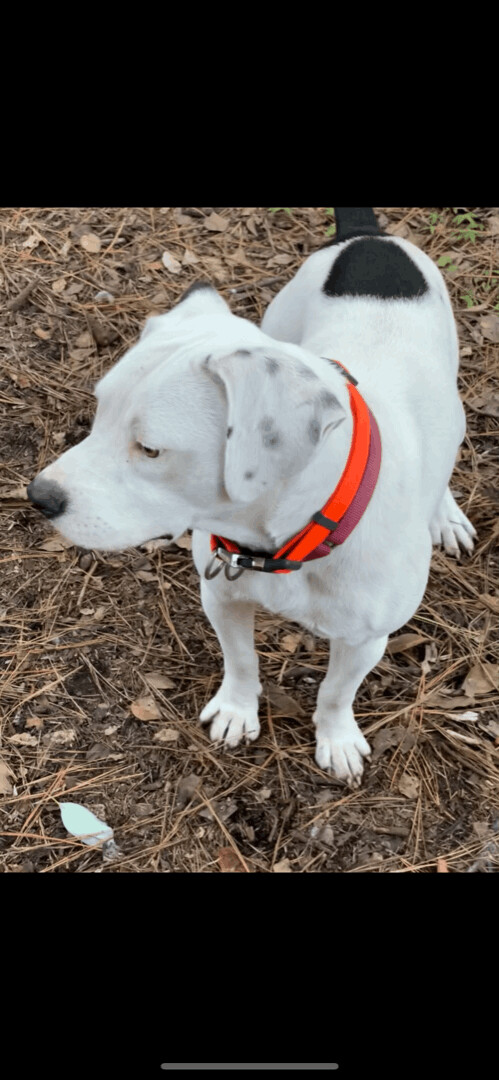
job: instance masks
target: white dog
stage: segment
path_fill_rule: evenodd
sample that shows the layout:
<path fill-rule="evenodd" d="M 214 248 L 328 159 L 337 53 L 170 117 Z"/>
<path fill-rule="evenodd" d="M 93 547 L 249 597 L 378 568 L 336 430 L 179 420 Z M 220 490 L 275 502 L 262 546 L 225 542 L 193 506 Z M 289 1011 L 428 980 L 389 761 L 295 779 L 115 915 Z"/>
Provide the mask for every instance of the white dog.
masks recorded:
<path fill-rule="evenodd" d="M 448 552 L 473 551 L 474 528 L 457 506 L 447 486 L 465 429 L 464 411 L 457 391 L 458 341 L 449 299 L 441 274 L 425 254 L 403 239 L 381 235 L 371 209 L 337 208 L 337 241 L 312 255 L 271 304 L 260 329 L 235 315 L 210 285 L 193 286 L 172 312 L 149 319 L 140 339 L 96 386 L 98 407 L 91 435 L 42 471 L 28 487 L 28 496 L 75 545 L 98 549 L 122 549 L 168 533 L 175 537 L 192 528 L 194 561 L 201 576 L 202 604 L 224 651 L 224 677 L 219 691 L 201 712 L 201 722 L 211 721 L 210 737 L 230 747 L 259 736 L 258 699 L 261 688 L 252 636 L 256 604 L 330 639 L 330 665 L 319 692 L 315 715 L 317 764 L 356 787 L 370 748 L 353 717 L 352 704 L 359 685 L 384 654 L 388 636 L 410 620 L 424 595 L 433 543 L 443 543 Z"/>

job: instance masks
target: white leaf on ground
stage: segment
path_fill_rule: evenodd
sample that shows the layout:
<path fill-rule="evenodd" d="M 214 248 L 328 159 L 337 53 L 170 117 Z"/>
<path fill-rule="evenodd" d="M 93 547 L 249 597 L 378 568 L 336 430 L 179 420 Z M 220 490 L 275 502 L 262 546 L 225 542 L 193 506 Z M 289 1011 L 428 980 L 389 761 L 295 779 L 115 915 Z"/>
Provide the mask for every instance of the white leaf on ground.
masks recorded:
<path fill-rule="evenodd" d="M 10 779 L 13 775 L 11 770 L 7 764 L 3 759 L 0 759 L 0 794 L 12 794 L 12 783 Z"/>
<path fill-rule="evenodd" d="M 38 746 L 38 739 L 35 735 L 31 735 L 27 732 L 22 732 L 9 737 L 7 740 L 15 745 L 28 746 Z"/>
<path fill-rule="evenodd" d="M 172 273 L 176 274 L 180 272 L 182 268 L 180 263 L 169 251 L 165 251 L 162 256 L 162 262 L 166 269 Z"/>
<path fill-rule="evenodd" d="M 88 809 L 78 804 L 65 802 L 59 804 L 63 823 L 67 831 L 72 835 L 79 838 L 85 843 L 91 846 L 108 841 L 113 838 L 113 831 L 106 823 L 101 821 Z"/>
<path fill-rule="evenodd" d="M 80 242 L 81 247 L 86 251 L 93 254 L 99 253 L 101 246 L 101 242 L 99 237 L 91 232 L 81 235 Z"/>

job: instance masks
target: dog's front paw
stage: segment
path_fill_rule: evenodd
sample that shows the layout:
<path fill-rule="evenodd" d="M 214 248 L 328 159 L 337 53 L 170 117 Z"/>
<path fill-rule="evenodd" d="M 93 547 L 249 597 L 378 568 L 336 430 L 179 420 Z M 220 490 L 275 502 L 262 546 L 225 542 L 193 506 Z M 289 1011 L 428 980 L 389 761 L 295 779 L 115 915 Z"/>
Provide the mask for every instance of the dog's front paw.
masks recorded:
<path fill-rule="evenodd" d="M 247 743 L 256 740 L 260 732 L 257 707 L 231 703 L 220 690 L 215 696 L 205 707 L 200 715 L 201 724 L 211 720 L 210 737 L 213 742 L 222 742 L 228 748 L 235 748 L 243 741 Z"/>
<path fill-rule="evenodd" d="M 344 730 L 338 729 L 329 732 L 320 729 L 320 723 L 318 727 L 315 760 L 320 767 L 329 772 L 333 772 L 337 778 L 346 781 L 349 787 L 356 788 L 360 786 L 364 768 L 364 759 L 370 757 L 371 749 L 354 720 Z"/>
<path fill-rule="evenodd" d="M 441 504 L 430 524 L 430 531 L 433 545 L 442 545 L 447 553 L 459 559 L 460 547 L 472 554 L 474 547 L 473 539 L 478 535 L 472 524 L 456 503 L 449 489 L 447 489 Z"/>

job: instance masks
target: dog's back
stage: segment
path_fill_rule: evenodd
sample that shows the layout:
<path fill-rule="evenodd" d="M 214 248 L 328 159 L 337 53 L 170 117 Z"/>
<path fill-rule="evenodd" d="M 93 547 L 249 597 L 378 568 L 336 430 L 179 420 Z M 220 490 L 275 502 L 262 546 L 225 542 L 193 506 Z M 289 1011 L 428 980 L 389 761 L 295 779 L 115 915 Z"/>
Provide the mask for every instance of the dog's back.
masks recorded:
<path fill-rule="evenodd" d="M 457 392 L 458 344 L 456 326 L 443 276 L 429 257 L 416 246 L 399 237 L 383 235 L 371 208 L 335 208 L 338 231 L 333 241 L 309 257 L 292 280 L 271 303 L 261 328 L 271 336 L 300 345 L 316 355 L 335 359 L 351 371 L 384 430 L 384 444 L 393 443 L 393 452 L 408 485 L 417 485 L 420 505 L 429 518 L 445 489 L 465 427 L 463 409 Z M 446 401 L 446 414 L 442 414 L 442 401 Z M 426 484 L 430 474 L 434 482 Z"/>

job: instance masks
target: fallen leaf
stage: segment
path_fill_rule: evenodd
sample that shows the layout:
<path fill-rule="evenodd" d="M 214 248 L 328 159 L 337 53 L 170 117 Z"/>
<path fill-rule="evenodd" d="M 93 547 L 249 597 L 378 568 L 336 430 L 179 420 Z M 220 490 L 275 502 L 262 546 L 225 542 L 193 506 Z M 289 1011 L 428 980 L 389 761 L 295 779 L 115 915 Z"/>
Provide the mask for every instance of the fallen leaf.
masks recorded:
<path fill-rule="evenodd" d="M 477 396 L 467 399 L 467 404 L 475 411 L 487 416 L 499 417 L 499 393 L 495 392 L 485 392 Z"/>
<path fill-rule="evenodd" d="M 25 727 L 27 728 L 42 729 L 44 722 L 42 718 L 35 716 L 30 716 L 26 721 Z"/>
<path fill-rule="evenodd" d="M 89 355 L 90 351 L 88 348 L 77 348 L 75 347 L 70 350 L 69 354 L 69 358 L 73 361 L 80 366 L 82 362 L 86 360 Z"/>
<path fill-rule="evenodd" d="M 85 759 L 88 761 L 97 761 L 109 757 L 114 757 L 111 753 L 111 749 L 107 744 L 101 743 L 94 743 L 85 754 Z"/>
<path fill-rule="evenodd" d="M 35 335 L 42 340 L 50 340 L 51 336 L 51 331 L 42 329 L 43 328 L 36 327 L 34 330 Z"/>
<path fill-rule="evenodd" d="M 119 337 L 119 333 L 111 326 L 105 324 L 95 319 L 89 317 L 88 320 L 93 339 L 98 346 L 106 346 L 114 342 Z"/>
<path fill-rule="evenodd" d="M 417 740 L 413 732 L 409 730 L 401 724 L 395 725 L 387 725 L 378 731 L 374 736 L 372 740 L 373 754 L 373 760 L 375 760 L 388 749 L 399 748 L 402 753 L 406 752 L 414 746 Z"/>
<path fill-rule="evenodd" d="M 476 695 L 488 694 L 492 693 L 498 689 L 498 684 L 499 664 L 485 663 L 480 663 L 473 666 L 466 676 L 462 688 L 468 696 L 473 697 Z"/>
<path fill-rule="evenodd" d="M 480 319 L 480 328 L 485 339 L 494 342 L 499 342 L 499 315 L 495 314 L 488 314 Z"/>
<path fill-rule="evenodd" d="M 92 334 L 87 330 L 78 335 L 76 339 L 75 344 L 79 347 L 90 347 L 94 345 L 94 340 Z"/>
<path fill-rule="evenodd" d="M 30 734 L 26 732 L 22 732 L 9 737 L 8 741 L 16 745 L 33 746 L 38 746 L 38 740 L 35 736 Z"/>
<path fill-rule="evenodd" d="M 181 536 L 174 541 L 176 546 L 182 549 L 188 550 L 192 550 L 192 536 L 188 535 L 184 535 L 186 536 Z"/>
<path fill-rule="evenodd" d="M 92 233 L 85 233 L 80 238 L 80 246 L 86 251 L 93 254 L 99 253 L 101 249 L 101 241 L 99 237 Z"/>
<path fill-rule="evenodd" d="M 477 721 L 479 717 L 479 713 L 470 710 L 463 713 L 445 713 L 446 716 L 454 721 L 463 721 L 473 723 Z"/>
<path fill-rule="evenodd" d="M 404 774 L 399 781 L 398 788 L 401 793 L 408 798 L 417 798 L 420 790 L 420 781 L 415 777 L 408 774 Z"/>
<path fill-rule="evenodd" d="M 54 552 L 62 551 L 72 546 L 70 542 L 65 540 L 62 536 L 56 536 L 58 537 L 48 539 L 40 544 L 38 546 L 39 550 Z"/>
<path fill-rule="evenodd" d="M 186 249 L 183 256 L 182 261 L 182 265 L 193 265 L 199 262 L 199 258 L 194 252 L 189 249 Z"/>
<path fill-rule="evenodd" d="M 215 282 L 222 285 L 226 280 L 227 272 L 220 260 L 214 257 L 209 256 L 205 256 L 203 260 L 203 269 L 205 269 L 209 277 L 214 278 Z"/>
<path fill-rule="evenodd" d="M 83 806 L 77 804 L 64 802 L 59 804 L 63 824 L 67 831 L 72 835 L 78 838 L 88 845 L 93 846 L 100 843 L 105 843 L 113 838 L 113 830 L 104 822 L 99 819 L 89 810 Z"/>
<path fill-rule="evenodd" d="M 387 647 L 387 652 L 392 655 L 404 651 L 411 649 L 427 641 L 426 637 L 417 633 L 405 633 L 389 641 Z"/>
<path fill-rule="evenodd" d="M 166 727 L 160 729 L 154 736 L 154 741 L 162 743 L 172 743 L 177 741 L 179 737 L 179 731 L 172 727 Z"/>
<path fill-rule="evenodd" d="M 227 218 L 224 218 L 214 212 L 205 218 L 203 224 L 208 230 L 218 232 L 223 232 L 227 229 L 229 222 Z"/>
<path fill-rule="evenodd" d="M 192 218 L 190 216 L 183 214 L 181 208 L 176 208 L 173 213 L 174 218 L 179 225 L 185 225 L 192 226 L 193 222 Z"/>
<path fill-rule="evenodd" d="M 434 708 L 451 710 L 470 706 L 474 704 L 474 698 L 469 696 L 457 695 L 453 698 L 452 694 L 448 696 L 436 690 L 423 697 L 424 704 Z"/>
<path fill-rule="evenodd" d="M 431 668 L 431 664 L 437 660 L 438 656 L 438 649 L 435 641 L 432 641 L 425 645 L 425 657 L 421 664 L 421 669 L 424 675 L 430 674 Z"/>
<path fill-rule="evenodd" d="M 157 307 L 157 308 L 161 308 L 168 303 L 168 294 L 166 288 L 160 288 L 151 298 L 151 303 Z"/>
<path fill-rule="evenodd" d="M 183 807 L 190 802 L 201 782 L 201 777 L 194 774 L 189 774 L 180 781 L 177 792 L 177 803 L 179 807 Z"/>
<path fill-rule="evenodd" d="M 281 638 L 280 643 L 285 651 L 292 653 L 296 651 L 301 641 L 301 633 L 287 633 Z"/>
<path fill-rule="evenodd" d="M 182 268 L 181 264 L 169 251 L 165 251 L 162 256 L 162 263 L 164 267 L 172 273 L 176 274 L 180 272 Z"/>
<path fill-rule="evenodd" d="M 244 866 L 234 850 L 230 847 L 220 848 L 218 854 L 218 859 L 220 866 L 221 872 L 244 872 Z"/>
<path fill-rule="evenodd" d="M 12 794 L 12 784 L 9 778 L 13 776 L 12 770 L 3 759 L 0 759 L 0 794 Z"/>
<path fill-rule="evenodd" d="M 289 718 L 299 718 L 305 715 L 304 710 L 298 702 L 279 687 L 270 683 L 266 683 L 264 689 L 266 695 L 272 707 L 272 713 L 273 717 L 283 716 Z"/>
<path fill-rule="evenodd" d="M 130 710 L 137 719 L 144 721 L 156 720 L 161 719 L 161 713 L 152 695 L 145 695 L 134 701 L 130 706 Z"/>
<path fill-rule="evenodd" d="M 267 266 L 271 267 L 275 265 L 280 266 L 284 266 L 288 265 L 294 261 L 295 257 L 296 256 L 288 254 L 282 253 L 275 256 L 268 261 Z"/>
<path fill-rule="evenodd" d="M 254 797 L 256 802 L 259 803 L 265 801 L 271 797 L 273 793 L 271 788 L 267 787 L 263 787 L 260 789 L 254 791 Z"/>
<path fill-rule="evenodd" d="M 159 538 L 149 541 L 147 541 L 140 546 L 148 553 L 151 553 L 159 550 L 163 550 L 171 546 L 171 542 L 163 538 Z M 171 582 L 163 581 L 163 588 L 171 588 Z"/>
<path fill-rule="evenodd" d="M 137 570 L 136 573 L 136 577 L 141 581 L 147 583 L 157 582 L 157 575 L 151 571 L 145 570 Z"/>
<path fill-rule="evenodd" d="M 285 858 L 274 864 L 273 868 L 273 872 L 278 873 L 284 873 L 293 872 L 289 862 L 289 858 Z"/>
<path fill-rule="evenodd" d="M 26 487 L 16 487 L 2 486 L 0 489 L 0 499 L 23 499 L 27 500 L 27 496 Z"/>
<path fill-rule="evenodd" d="M 177 686 L 174 681 L 160 672 L 150 672 L 143 675 L 149 685 L 156 689 L 162 690 L 163 689 L 173 689 Z"/>
<path fill-rule="evenodd" d="M 119 725 L 110 725 L 104 729 L 104 734 L 108 736 L 115 734 L 119 727 Z"/>
<path fill-rule="evenodd" d="M 76 739 L 76 732 L 71 729 L 69 730 L 58 730 L 49 732 L 42 737 L 42 743 L 50 748 L 60 747 L 72 745 Z"/>
<path fill-rule="evenodd" d="M 334 831 L 330 824 L 326 824 L 320 828 L 316 838 L 331 847 L 334 843 L 335 837 Z"/>

